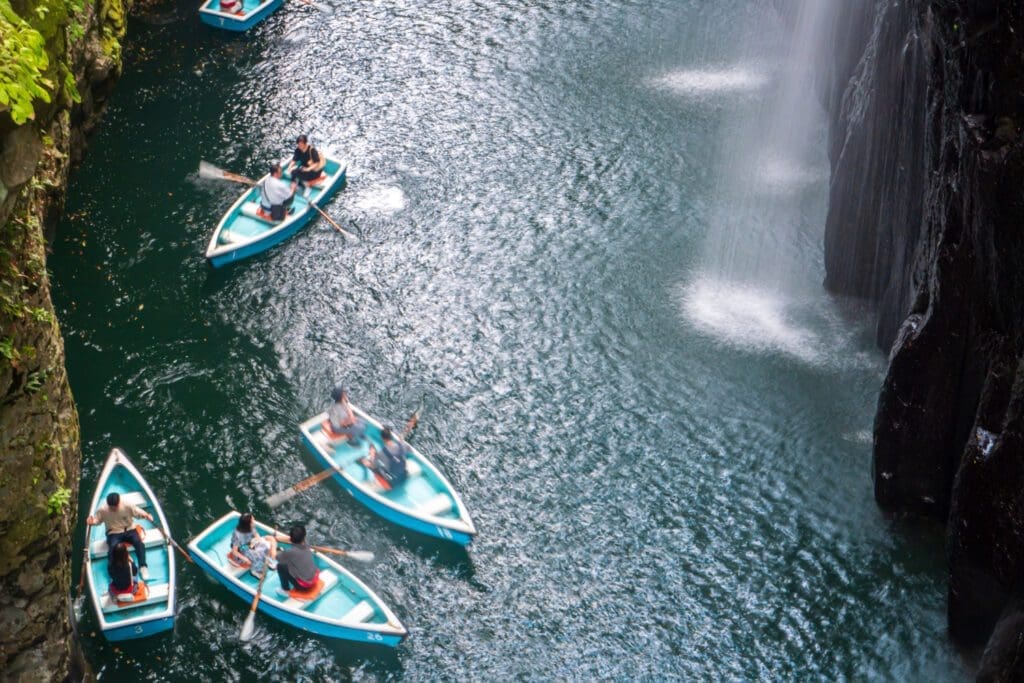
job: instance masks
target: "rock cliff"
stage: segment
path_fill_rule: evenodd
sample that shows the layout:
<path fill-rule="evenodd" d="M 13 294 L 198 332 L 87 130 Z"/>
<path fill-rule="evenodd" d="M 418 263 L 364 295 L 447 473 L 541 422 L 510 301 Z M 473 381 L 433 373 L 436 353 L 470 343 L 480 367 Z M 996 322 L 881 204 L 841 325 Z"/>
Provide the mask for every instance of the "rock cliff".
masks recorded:
<path fill-rule="evenodd" d="M 0 672 L 5 680 L 46 681 L 66 679 L 74 667 L 67 587 L 72 583 L 70 553 L 79 483 L 80 448 L 77 416 L 65 372 L 63 344 L 50 299 L 44 230 L 54 223 L 62 207 L 68 171 L 120 71 L 120 43 L 124 33 L 126 6 L 119 0 L 0 0 L 0 165 L 0 402 Z"/>
<path fill-rule="evenodd" d="M 835 292 L 878 302 L 877 343 L 891 354 L 875 419 L 873 471 L 876 501 L 886 511 L 929 515 L 947 524 L 949 632 L 961 643 L 988 643 L 979 676 L 992 679 L 1024 676 L 1024 614 L 1021 597 L 1024 572 L 1024 232 L 1024 3 L 1016 0 L 859 0 L 842 4 L 827 103 L 831 118 L 830 156 L 833 167 L 825 242 L 826 288 Z"/>

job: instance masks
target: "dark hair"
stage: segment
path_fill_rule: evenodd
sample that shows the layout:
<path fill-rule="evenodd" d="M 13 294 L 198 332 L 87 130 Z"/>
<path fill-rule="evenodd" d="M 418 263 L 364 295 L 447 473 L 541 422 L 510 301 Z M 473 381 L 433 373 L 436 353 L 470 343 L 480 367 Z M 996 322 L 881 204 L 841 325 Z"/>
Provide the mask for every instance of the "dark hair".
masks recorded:
<path fill-rule="evenodd" d="M 306 537 L 306 530 L 304 526 L 300 524 L 296 524 L 291 527 L 289 534 L 291 542 L 295 544 L 300 544 L 304 542 Z"/>
<path fill-rule="evenodd" d="M 106 499 L 107 504 L 111 507 L 115 507 L 119 504 L 120 498 L 119 494 L 115 492 L 111 492 Z"/>
<path fill-rule="evenodd" d="M 297 139 L 297 143 L 307 143 L 308 145 L 308 139 L 307 135 L 303 134 L 299 135 Z"/>
<path fill-rule="evenodd" d="M 127 543 L 118 543 L 115 547 L 112 556 L 111 565 L 115 567 L 127 567 L 130 560 Z"/>
<path fill-rule="evenodd" d="M 236 529 L 244 533 L 251 533 L 253 529 L 253 514 L 248 512 L 242 514 L 239 518 Z"/>
<path fill-rule="evenodd" d="M 269 166 L 269 174 L 273 175 L 281 171 L 281 167 L 279 163 L 273 161 Z"/>
<path fill-rule="evenodd" d="M 348 387 L 341 382 L 337 382 L 332 389 L 331 394 L 332 400 L 337 401 L 341 400 L 342 396 L 349 393 Z"/>
<path fill-rule="evenodd" d="M 384 426 L 381 431 L 381 438 L 385 440 L 393 440 L 394 436 L 392 431 L 390 427 Z"/>

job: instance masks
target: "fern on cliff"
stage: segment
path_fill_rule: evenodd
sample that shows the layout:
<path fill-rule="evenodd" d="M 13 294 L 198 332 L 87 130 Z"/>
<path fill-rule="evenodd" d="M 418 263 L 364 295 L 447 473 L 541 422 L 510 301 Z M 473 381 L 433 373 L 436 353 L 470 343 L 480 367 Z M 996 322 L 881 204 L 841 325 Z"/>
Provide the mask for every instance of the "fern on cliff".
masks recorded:
<path fill-rule="evenodd" d="M 50 92 L 55 84 L 44 75 L 50 67 L 44 37 L 14 12 L 8 0 L 0 0 L 0 111 L 7 110 L 15 123 L 20 124 L 34 117 L 34 100 L 50 101 Z"/>

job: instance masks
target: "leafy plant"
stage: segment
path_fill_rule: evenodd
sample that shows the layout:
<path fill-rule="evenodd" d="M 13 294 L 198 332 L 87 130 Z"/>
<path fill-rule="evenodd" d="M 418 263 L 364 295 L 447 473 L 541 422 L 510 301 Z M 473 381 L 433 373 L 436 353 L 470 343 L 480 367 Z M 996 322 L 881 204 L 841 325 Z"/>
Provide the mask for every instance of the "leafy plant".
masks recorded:
<path fill-rule="evenodd" d="M 19 125 L 35 117 L 33 101 L 51 102 L 50 90 L 54 88 L 54 83 L 44 76 L 49 67 L 49 60 L 45 48 L 45 41 L 42 35 L 14 12 L 8 0 L 0 0 L 0 110 L 8 110 L 13 121 Z M 44 19 L 48 9 L 40 13 L 41 5 L 36 9 L 40 19 Z"/>
<path fill-rule="evenodd" d="M 50 516 L 54 516 L 63 512 L 70 502 L 71 489 L 61 486 L 47 499 L 47 510 Z"/>

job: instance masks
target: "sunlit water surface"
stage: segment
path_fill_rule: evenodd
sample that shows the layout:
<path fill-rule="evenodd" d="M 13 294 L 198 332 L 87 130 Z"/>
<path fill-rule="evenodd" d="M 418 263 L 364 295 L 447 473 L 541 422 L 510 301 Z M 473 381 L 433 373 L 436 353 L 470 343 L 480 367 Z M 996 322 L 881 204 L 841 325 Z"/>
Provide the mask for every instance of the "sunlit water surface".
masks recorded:
<path fill-rule="evenodd" d="M 391 653 L 307 636 L 260 615 L 252 644 L 236 639 L 247 606 L 188 565 L 180 569 L 180 614 L 173 634 L 116 646 L 105 643 L 88 614 L 82 625 L 88 656 L 105 680 L 385 679 L 800 678 L 874 677 L 910 680 L 961 678 L 965 666 L 946 641 L 940 532 L 892 524 L 876 510 L 870 487 L 870 424 L 883 366 L 865 312 L 823 294 L 820 249 L 828 166 L 759 149 L 741 211 L 722 195 L 723 151 L 737 122 L 749 121 L 786 67 L 783 28 L 762 2 L 685 0 L 657 2 L 317 2 L 338 7 L 330 16 L 293 1 L 243 37 L 200 26 L 192 4 L 131 24 L 126 73 L 73 184 L 50 262 L 84 442 L 82 502 L 87 500 L 108 449 L 118 444 L 137 462 L 164 503 L 174 535 L 183 543 L 228 509 L 249 509 L 278 526 L 305 520 L 317 542 L 375 551 L 377 563 L 350 566 L 386 599 L 412 631 L 408 641 Z M 339 377 L 351 384 L 357 404 L 398 423 L 422 400 L 427 408 L 414 438 L 460 488 L 481 532 L 469 553 L 388 526 L 328 482 L 271 513 L 261 500 L 317 468 L 299 444 L 297 423 L 326 406 L 329 387 Z M 322 149 L 351 159 L 349 184 L 328 209 L 363 240 L 350 246 L 320 220 L 277 249 L 224 271 L 212 271 L 201 258 L 209 233 L 240 188 L 198 179 L 199 159 L 255 176 L 303 131 Z M 749 226 L 754 253 L 788 253 L 797 278 L 737 277 L 715 265 L 744 246 L 747 222 L 763 205 L 766 225 Z"/>

